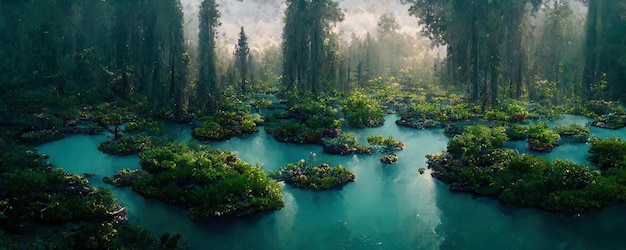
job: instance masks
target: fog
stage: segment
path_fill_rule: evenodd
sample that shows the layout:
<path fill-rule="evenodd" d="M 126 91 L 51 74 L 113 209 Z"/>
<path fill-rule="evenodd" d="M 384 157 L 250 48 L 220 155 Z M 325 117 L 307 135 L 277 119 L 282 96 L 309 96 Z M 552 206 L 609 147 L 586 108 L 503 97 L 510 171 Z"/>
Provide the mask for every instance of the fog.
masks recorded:
<path fill-rule="evenodd" d="M 250 48 L 258 50 L 273 45 L 279 45 L 281 41 L 284 13 L 287 4 L 282 0 L 217 0 L 221 14 L 220 20 L 223 24 L 219 27 L 218 42 L 219 46 L 228 50 L 232 50 L 237 39 L 240 27 L 244 27 L 249 39 Z M 419 29 L 416 18 L 408 15 L 408 6 L 400 4 L 398 0 L 342 0 L 339 4 L 345 15 L 344 21 L 336 25 L 335 30 L 345 40 L 349 40 L 353 34 L 360 36 L 368 32 L 375 33 L 379 16 L 387 13 L 393 13 L 401 27 L 400 32 L 418 37 Z M 184 10 L 186 22 L 185 26 L 187 39 L 193 45 L 197 39 L 198 25 L 197 17 L 201 0 L 181 0 Z"/>

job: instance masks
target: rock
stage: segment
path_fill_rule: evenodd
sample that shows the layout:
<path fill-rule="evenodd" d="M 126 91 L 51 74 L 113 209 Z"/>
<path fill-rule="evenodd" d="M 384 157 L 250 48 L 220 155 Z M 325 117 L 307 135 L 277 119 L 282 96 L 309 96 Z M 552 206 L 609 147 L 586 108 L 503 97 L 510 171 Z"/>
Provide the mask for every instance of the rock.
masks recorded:
<path fill-rule="evenodd" d="M 393 155 L 385 155 L 380 157 L 380 161 L 387 164 L 393 164 L 397 162 L 398 158 L 395 154 L 391 154 Z"/>

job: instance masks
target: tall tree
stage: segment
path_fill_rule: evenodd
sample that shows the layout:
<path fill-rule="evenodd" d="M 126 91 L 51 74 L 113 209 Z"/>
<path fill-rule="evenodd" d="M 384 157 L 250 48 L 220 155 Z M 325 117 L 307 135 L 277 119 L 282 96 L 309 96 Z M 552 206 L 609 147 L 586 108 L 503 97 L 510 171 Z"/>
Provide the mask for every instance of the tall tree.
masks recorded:
<path fill-rule="evenodd" d="M 235 65 L 237 70 L 239 74 L 240 81 L 240 88 L 242 93 L 245 94 L 249 86 L 249 63 L 250 49 L 247 41 L 247 37 L 244 30 L 244 27 L 241 27 L 241 30 L 239 34 L 239 38 L 235 48 Z"/>
<path fill-rule="evenodd" d="M 198 49 L 199 73 L 196 99 L 199 106 L 207 108 L 209 112 L 213 112 L 217 103 L 218 94 L 216 60 L 216 51 L 215 53 L 217 27 L 222 24 L 219 23 L 220 13 L 217 8 L 218 6 L 214 0 L 203 0 L 200 7 L 199 16 L 199 41 Z"/>
<path fill-rule="evenodd" d="M 328 45 L 332 24 L 343 20 L 343 14 L 339 8 L 337 3 L 331 0 L 287 0 L 287 5 L 284 30 L 283 35 L 283 53 L 284 57 L 283 70 L 283 84 L 288 89 L 296 89 L 302 92 L 310 91 L 314 93 L 319 93 L 322 89 L 322 81 L 324 80 L 323 69 L 328 62 L 328 56 L 332 56 L 331 52 L 334 48 Z"/>
<path fill-rule="evenodd" d="M 488 108 L 498 98 L 501 78 L 513 78 L 516 74 L 504 74 L 503 67 L 503 58 L 510 55 L 503 55 L 503 51 L 512 51 L 515 47 L 520 48 L 516 44 L 520 42 L 519 38 L 511 38 L 506 34 L 512 34 L 518 31 L 524 16 L 527 12 L 526 6 L 529 2 L 535 10 L 542 0 L 525 0 L 519 1 L 489 0 L 463 1 L 459 0 L 403 0 L 403 2 L 411 4 L 410 13 L 420 18 L 420 22 L 423 26 L 423 33 L 439 44 L 448 46 L 448 61 L 451 77 L 457 84 L 462 84 L 468 87 L 472 101 L 477 102 L 482 101 L 484 108 Z M 511 39 L 514 47 L 509 49 L 503 49 L 502 45 L 507 43 L 507 39 Z M 518 64 L 522 61 L 518 58 L 508 64 Z"/>
<path fill-rule="evenodd" d="M 588 99 L 601 97 L 616 99 L 626 99 L 626 52 L 626 3 L 622 1 L 602 0 L 588 1 L 588 10 L 586 30 L 585 59 L 585 63 L 583 81 L 586 91 L 586 96 Z"/>

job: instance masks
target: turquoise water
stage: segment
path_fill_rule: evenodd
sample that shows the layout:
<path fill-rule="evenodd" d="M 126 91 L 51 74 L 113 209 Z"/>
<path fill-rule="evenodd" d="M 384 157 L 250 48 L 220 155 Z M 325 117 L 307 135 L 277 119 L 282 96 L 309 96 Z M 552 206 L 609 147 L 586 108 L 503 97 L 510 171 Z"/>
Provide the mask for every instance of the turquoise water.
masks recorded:
<path fill-rule="evenodd" d="M 517 141 L 507 142 L 504 146 L 511 148 L 517 149 L 519 152 L 529 154 L 546 157 L 551 160 L 558 158 L 567 159 L 580 164 L 591 165 L 587 159 L 589 155 L 588 151 L 591 145 L 584 143 L 566 143 L 560 142 L 560 145 L 552 150 L 552 152 L 548 153 L 533 152 L 526 147 L 527 140 L 522 141 Z M 561 116 L 558 120 L 549 121 L 548 126 L 550 127 L 576 124 L 586 126 L 587 123 L 593 120 L 583 116 L 580 116 L 567 114 Z M 603 129 L 589 126 L 592 133 L 592 137 L 603 138 L 617 137 L 626 140 L 626 128 L 615 130 Z"/>
<path fill-rule="evenodd" d="M 285 208 L 272 213 L 227 223 L 222 222 L 200 224 L 191 222 L 183 210 L 141 197 L 126 189 L 115 188 L 103 183 L 100 178 L 113 174 L 118 168 L 139 168 L 137 156 L 109 157 L 96 150 L 98 143 L 104 140 L 104 136 L 77 135 L 40 146 L 38 152 L 50 155 L 52 163 L 73 173 L 98 173 L 91 183 L 111 188 L 120 202 L 128 207 L 130 222 L 149 228 L 159 235 L 166 232 L 182 232 L 191 249 L 480 249 L 624 249 L 623 233 L 626 229 L 626 205 L 615 205 L 579 216 L 565 218 L 533 209 L 515 209 L 503 207 L 496 201 L 467 194 L 449 192 L 448 187 L 431 177 L 427 172 L 421 176 L 416 169 L 425 166 L 425 154 L 440 152 L 445 149 L 447 141 L 441 130 L 417 130 L 398 127 L 393 123 L 399 116 L 389 115 L 383 127 L 351 131 L 363 139 L 371 134 L 392 135 L 406 143 L 405 150 L 398 153 L 399 161 L 394 165 L 383 165 L 376 156 L 337 156 L 324 154 L 319 146 L 299 145 L 278 143 L 262 130 L 256 134 L 211 145 L 235 152 L 246 161 L 260 164 L 266 171 L 274 170 L 287 163 L 304 159 L 320 163 L 340 164 L 356 173 L 356 182 L 348 184 L 339 190 L 316 192 L 284 186 Z M 562 151 L 555 150 L 546 157 L 580 158 L 587 150 L 583 147 L 563 147 Z M 184 127 L 179 127 L 173 132 L 182 136 L 181 140 L 192 141 Z M 610 136 L 624 136 L 624 131 L 603 131 L 599 134 Z M 563 122 L 581 122 L 580 117 L 565 117 Z M 318 155 L 312 159 L 311 152 Z"/>

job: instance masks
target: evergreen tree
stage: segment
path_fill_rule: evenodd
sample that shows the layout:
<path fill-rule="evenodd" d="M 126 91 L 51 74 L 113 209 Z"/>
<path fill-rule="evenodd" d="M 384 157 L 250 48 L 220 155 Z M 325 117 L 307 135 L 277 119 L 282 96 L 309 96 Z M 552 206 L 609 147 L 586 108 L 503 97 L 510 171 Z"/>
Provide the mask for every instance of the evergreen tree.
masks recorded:
<path fill-rule="evenodd" d="M 218 6 L 214 0 L 203 0 L 200 7 L 199 18 L 199 42 L 198 49 L 199 71 L 198 84 L 196 92 L 196 98 L 198 106 L 207 108 L 209 112 L 213 112 L 217 103 L 218 94 L 216 62 L 216 51 L 215 53 L 217 27 L 222 24 L 219 23 L 220 14 L 217 8 Z"/>
<path fill-rule="evenodd" d="M 322 81 L 324 80 L 323 69 L 328 62 L 328 53 L 334 49 L 326 45 L 329 40 L 331 24 L 343 20 L 343 14 L 339 8 L 337 3 L 331 0 L 288 0 L 283 35 L 283 53 L 284 57 L 283 70 L 283 84 L 288 90 L 292 90 L 296 89 L 301 92 L 311 92 L 316 94 L 321 92 L 322 88 Z"/>
<path fill-rule="evenodd" d="M 239 73 L 240 83 L 240 88 L 242 93 L 244 94 L 248 91 L 250 81 L 249 80 L 249 62 L 250 50 L 248 44 L 246 35 L 243 27 L 241 27 L 241 32 L 240 30 L 238 42 L 236 46 L 234 54 L 235 54 L 235 66 Z"/>
<path fill-rule="evenodd" d="M 423 33 L 436 42 L 448 47 L 448 68 L 452 69 L 449 73 L 454 82 L 468 86 L 471 102 L 482 102 L 484 110 L 496 101 L 499 94 L 500 78 L 520 78 L 521 56 L 517 56 L 509 63 L 520 65 L 520 66 L 509 66 L 516 69 L 517 73 L 508 75 L 503 72 L 503 58 L 510 57 L 502 51 L 520 50 L 520 39 L 510 35 L 518 32 L 524 16 L 527 12 L 526 7 L 529 2 L 535 10 L 542 0 L 507 1 L 501 0 L 460 1 L 454 0 L 403 0 L 403 2 L 411 4 L 410 10 L 411 14 L 418 16 L 424 26 Z M 506 49 L 501 46 L 510 43 L 513 47 Z M 519 86 L 521 80 L 510 79 Z"/>
<path fill-rule="evenodd" d="M 585 63 L 583 81 L 586 91 L 586 96 L 588 99 L 601 97 L 605 97 L 615 99 L 626 99 L 626 56 L 626 18 L 626 5 L 623 1 L 601 0 L 588 1 L 588 9 L 586 30 L 585 59 Z"/>

